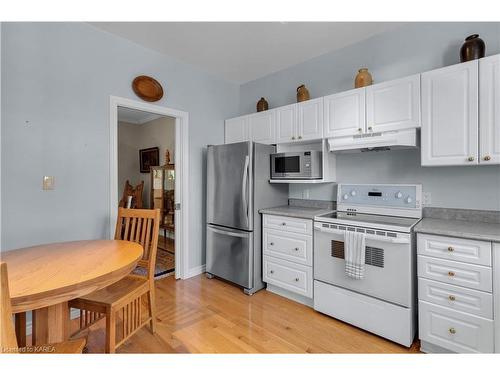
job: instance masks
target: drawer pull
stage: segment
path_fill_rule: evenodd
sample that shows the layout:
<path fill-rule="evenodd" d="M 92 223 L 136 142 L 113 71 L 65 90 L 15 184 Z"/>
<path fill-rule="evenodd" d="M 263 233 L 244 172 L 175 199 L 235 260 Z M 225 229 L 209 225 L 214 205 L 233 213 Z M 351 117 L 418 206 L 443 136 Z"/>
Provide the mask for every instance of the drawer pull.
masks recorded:
<path fill-rule="evenodd" d="M 284 222 L 283 221 L 282 226 L 286 226 L 286 222 Z"/>
<path fill-rule="evenodd" d="M 486 161 L 492 160 L 491 159 L 491 157 L 487 155 L 488 156 L 484 156 L 483 160 Z"/>
<path fill-rule="evenodd" d="M 298 282 L 299 280 L 299 278 L 295 278 L 295 281 Z"/>
<path fill-rule="evenodd" d="M 270 246 L 274 246 L 274 242 L 272 242 L 271 241 Z"/>
<path fill-rule="evenodd" d="M 448 274 L 448 276 L 453 277 L 455 276 L 455 272 L 451 271 L 449 271 Z"/>
<path fill-rule="evenodd" d="M 470 158 L 469 156 L 467 160 L 470 162 L 474 161 L 475 158 L 472 156 L 470 156 Z"/>
<path fill-rule="evenodd" d="M 451 246 L 449 246 L 448 249 L 449 252 L 453 252 L 454 250 L 455 249 Z"/>
<path fill-rule="evenodd" d="M 275 272 L 272 270 L 270 270 L 270 274 L 273 274 Z"/>
<path fill-rule="evenodd" d="M 451 334 L 455 334 L 456 332 L 455 328 L 451 327 L 453 328 L 449 328 L 449 333 Z"/>
<path fill-rule="evenodd" d="M 448 295 L 450 296 L 448 297 L 450 301 L 455 301 L 456 299 L 456 297 L 452 295 Z"/>
<path fill-rule="evenodd" d="M 293 249 L 296 251 L 299 251 L 299 248 L 297 247 Z"/>

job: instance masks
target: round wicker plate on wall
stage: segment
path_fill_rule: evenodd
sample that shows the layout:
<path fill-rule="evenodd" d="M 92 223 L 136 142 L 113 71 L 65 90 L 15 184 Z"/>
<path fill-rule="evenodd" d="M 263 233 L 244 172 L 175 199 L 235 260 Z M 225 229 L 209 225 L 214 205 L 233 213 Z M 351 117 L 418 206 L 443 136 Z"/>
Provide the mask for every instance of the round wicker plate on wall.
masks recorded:
<path fill-rule="evenodd" d="M 163 96 L 163 89 L 160 83 L 151 77 L 142 75 L 137 77 L 133 80 L 132 85 L 133 90 L 137 96 L 146 101 L 150 102 L 154 102 L 160 100 Z"/>

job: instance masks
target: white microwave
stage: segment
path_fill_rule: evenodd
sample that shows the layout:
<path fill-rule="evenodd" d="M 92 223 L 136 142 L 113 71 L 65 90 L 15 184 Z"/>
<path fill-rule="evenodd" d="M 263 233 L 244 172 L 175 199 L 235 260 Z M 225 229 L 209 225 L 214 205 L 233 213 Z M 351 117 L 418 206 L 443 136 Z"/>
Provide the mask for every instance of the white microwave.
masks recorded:
<path fill-rule="evenodd" d="M 288 152 L 271 154 L 271 179 L 322 179 L 322 151 L 302 151 L 300 152 Z"/>

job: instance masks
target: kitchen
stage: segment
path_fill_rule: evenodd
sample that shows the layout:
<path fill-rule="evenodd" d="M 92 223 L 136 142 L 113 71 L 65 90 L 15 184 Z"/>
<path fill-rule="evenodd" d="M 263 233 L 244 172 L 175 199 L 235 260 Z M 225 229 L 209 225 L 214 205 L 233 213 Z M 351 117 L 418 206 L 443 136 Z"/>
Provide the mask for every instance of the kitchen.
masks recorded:
<path fill-rule="evenodd" d="M 302 98 L 303 84 L 297 88 L 297 103 L 268 109 L 264 96 L 257 105 L 257 113 L 227 119 L 225 123 L 225 146 L 208 146 L 207 189 L 207 231 L 216 231 L 218 235 L 207 234 L 207 278 L 217 276 L 243 286 L 245 293 L 251 295 L 262 288 L 311 307 L 318 311 L 408 347 L 419 337 L 421 351 L 429 353 L 494 353 L 500 349 L 500 332 L 498 296 L 500 223 L 498 192 L 474 193 L 482 187 L 468 180 L 467 201 L 447 203 L 446 196 L 434 207 L 432 192 L 444 193 L 454 200 L 460 196 L 460 185 L 474 175 L 488 175 L 493 187 L 498 187 L 500 156 L 500 55 L 493 55 L 389 80 L 358 86 L 354 89 L 314 98 Z M 218 208 L 223 198 L 233 203 L 235 220 Z M 351 168 L 351 180 L 337 174 L 345 162 Z M 369 164 L 373 167 L 360 177 L 360 164 Z M 233 180 L 234 194 L 225 187 Z M 233 174 L 236 169 L 242 172 L 240 179 Z M 317 196 L 321 199 L 311 199 L 311 189 Z M 243 269 L 246 280 L 239 279 Z"/>
<path fill-rule="evenodd" d="M 500 265 L 500 126 L 500 24 L 496 22 L 117 22 L 1 22 L 2 79 L 2 187 L 1 257 L 8 264 L 13 322 L 20 345 L 66 342 L 64 319 L 52 320 L 38 311 L 56 305 L 49 313 L 67 319 L 88 341 L 79 351 L 93 353 L 327 353 L 331 354 L 496 353 L 500 351 L 499 305 Z M 118 201 L 116 133 L 118 107 L 169 116 L 175 124 L 175 186 L 169 210 L 175 223 L 175 273 L 160 279 L 152 257 L 148 262 L 148 302 L 136 298 L 103 317 L 82 289 L 68 301 L 23 306 L 24 290 L 45 286 L 44 279 L 61 273 L 76 287 L 98 287 L 100 270 L 108 271 L 106 282 L 126 280 L 137 259 L 140 246 L 134 246 L 123 266 L 111 263 L 98 241 L 138 242 L 144 249 L 158 247 L 154 240 L 146 244 L 125 236 L 127 229 Z M 15 252 L 50 244 L 65 257 L 45 252 L 44 268 L 31 266 L 38 258 L 20 261 Z M 95 258 L 82 261 L 61 250 L 65 242 L 94 242 Z M 137 94 L 134 83 L 139 77 L 153 83 L 163 96 L 152 98 Z M 118 298 L 108 286 L 92 292 L 113 308 L 108 298 Z M 404 361 L 426 361 L 427 365 L 441 355 L 404 356 Z M 115 346 L 106 344 L 112 334 L 110 315 L 115 315 Z M 342 361 L 343 356 L 309 356 L 315 360 Z M 153 138 L 139 149 L 160 147 Z M 94 277 L 83 285 L 79 279 L 89 271 Z M 473 43 L 475 56 L 460 56 Z M 41 337 L 52 329 L 54 342 Z M 129 158 L 140 164 L 136 150 Z M 131 314 L 131 327 L 122 322 Z M 73 309 L 59 310 L 67 302 Z M 167 153 L 160 152 L 162 166 Z M 46 189 L 45 176 L 52 184 Z"/>

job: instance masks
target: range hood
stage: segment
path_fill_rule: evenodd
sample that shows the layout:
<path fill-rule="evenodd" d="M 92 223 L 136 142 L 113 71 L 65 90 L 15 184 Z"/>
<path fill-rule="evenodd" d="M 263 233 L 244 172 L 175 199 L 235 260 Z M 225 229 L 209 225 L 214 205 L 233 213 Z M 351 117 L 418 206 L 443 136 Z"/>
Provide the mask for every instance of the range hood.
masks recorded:
<path fill-rule="evenodd" d="M 395 131 L 379 132 L 350 136 L 336 137 L 328 139 L 329 151 L 334 153 L 349 152 L 382 151 L 394 149 L 418 148 L 418 136 L 417 131 L 414 127 L 413 129 L 408 129 Z"/>

